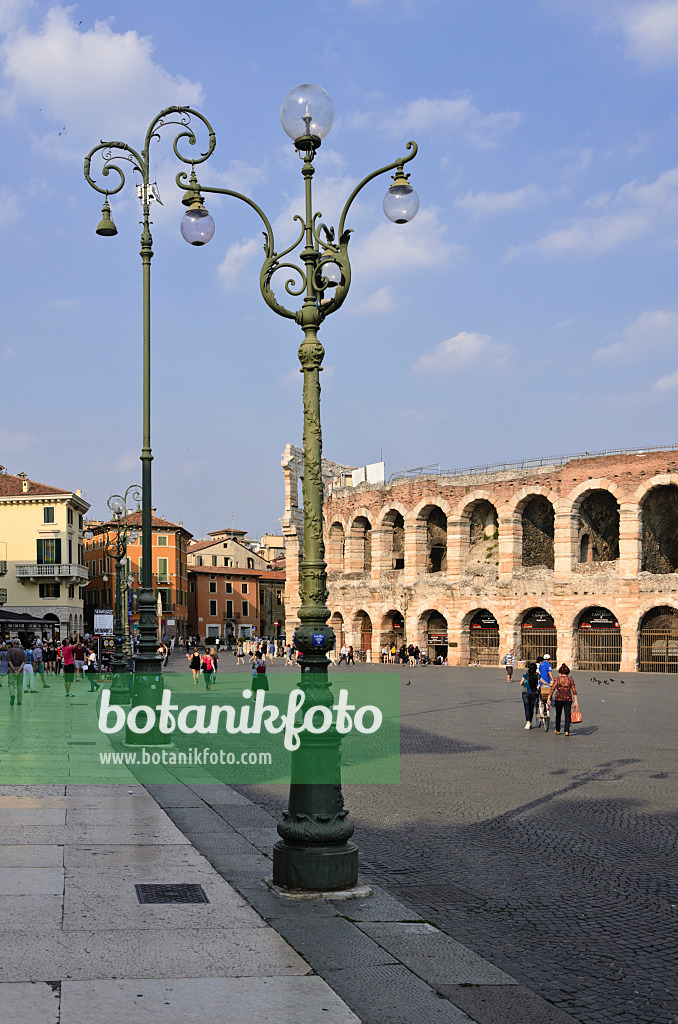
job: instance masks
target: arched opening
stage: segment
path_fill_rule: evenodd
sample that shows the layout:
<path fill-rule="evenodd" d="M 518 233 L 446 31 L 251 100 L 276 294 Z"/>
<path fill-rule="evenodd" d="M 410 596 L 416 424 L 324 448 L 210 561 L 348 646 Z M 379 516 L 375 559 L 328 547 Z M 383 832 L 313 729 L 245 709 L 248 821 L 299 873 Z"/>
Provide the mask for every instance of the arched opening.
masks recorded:
<path fill-rule="evenodd" d="M 580 557 L 579 559 L 580 563 L 587 563 L 591 560 L 590 557 L 591 554 L 590 539 L 588 534 L 583 534 L 580 543 Z"/>
<path fill-rule="evenodd" d="M 340 650 L 345 642 L 345 630 L 343 616 L 338 612 L 334 612 L 329 619 L 329 624 L 335 634 L 335 650 Z"/>
<path fill-rule="evenodd" d="M 641 621 L 639 643 L 639 672 L 650 672 L 678 673 L 678 610 L 668 606 L 659 606 L 647 612 Z"/>
<path fill-rule="evenodd" d="M 390 555 L 391 568 L 395 570 L 400 570 L 405 568 L 405 530 L 404 519 L 401 513 L 396 510 L 391 510 L 383 517 L 383 524 L 385 529 L 390 529 Z M 387 541 L 386 551 L 389 551 L 389 545 Z"/>
<path fill-rule="evenodd" d="M 353 627 L 355 647 L 357 655 L 364 661 L 367 656 L 367 652 L 371 651 L 372 643 L 372 624 L 370 616 L 364 611 L 360 610 L 355 617 Z"/>
<path fill-rule="evenodd" d="M 581 613 L 578 623 L 578 649 L 577 666 L 580 670 L 595 671 L 619 671 L 622 652 L 622 643 L 621 630 L 615 616 L 608 609 L 601 607 L 592 607 Z"/>
<path fill-rule="evenodd" d="M 470 660 L 472 664 L 486 665 L 497 665 L 499 661 L 499 625 L 493 614 L 486 609 L 481 609 L 474 614 L 469 625 L 470 636 L 469 641 Z"/>
<path fill-rule="evenodd" d="M 60 630 L 59 629 L 60 624 L 58 616 L 53 613 L 48 613 L 43 617 L 49 624 L 49 629 L 51 629 L 51 640 L 58 639 Z"/>
<path fill-rule="evenodd" d="M 674 485 L 666 485 L 653 488 L 645 497 L 642 503 L 642 517 L 643 549 L 642 567 L 644 571 L 659 574 L 678 572 L 678 488 Z"/>
<path fill-rule="evenodd" d="M 521 625 L 521 643 L 520 660 L 527 662 L 537 662 L 548 654 L 551 664 L 556 667 L 557 653 L 557 630 L 552 616 L 543 608 L 532 608 L 523 615 Z"/>
<path fill-rule="evenodd" d="M 372 566 L 371 543 L 371 524 L 367 518 L 363 516 L 358 516 L 354 521 L 352 530 L 356 546 L 356 558 L 358 571 L 370 571 Z"/>
<path fill-rule="evenodd" d="M 448 632 L 447 619 L 438 611 L 434 609 L 424 612 L 420 617 L 420 625 L 425 636 L 426 654 L 431 662 L 435 662 L 437 658 L 442 657 L 443 661 L 447 659 L 448 649 Z"/>
<path fill-rule="evenodd" d="M 588 493 L 581 502 L 579 510 L 581 538 L 581 562 L 608 562 L 619 558 L 619 533 L 620 519 L 618 502 L 610 491 L 600 489 Z"/>
<path fill-rule="evenodd" d="M 550 569 L 554 569 L 554 530 L 555 518 L 553 506 L 549 500 L 540 494 L 530 499 L 523 508 L 522 517 L 522 565 L 526 567 L 544 566 Z"/>
<path fill-rule="evenodd" d="M 381 646 L 390 648 L 393 643 L 398 650 L 403 643 L 405 623 L 403 614 L 399 611 L 395 610 L 391 610 L 383 616 L 381 630 Z"/>
<path fill-rule="evenodd" d="M 426 573 L 435 573 L 447 571 L 447 518 L 444 512 L 437 506 L 432 506 L 428 512 L 426 519 Z"/>
<path fill-rule="evenodd" d="M 344 571 L 345 544 L 345 538 L 343 524 L 336 522 L 331 525 L 329 532 L 328 555 L 328 571 Z"/>
<path fill-rule="evenodd" d="M 498 515 L 495 506 L 489 501 L 485 499 L 480 499 L 467 506 L 462 515 L 462 519 L 468 520 L 468 562 L 483 565 L 490 563 L 498 564 Z"/>

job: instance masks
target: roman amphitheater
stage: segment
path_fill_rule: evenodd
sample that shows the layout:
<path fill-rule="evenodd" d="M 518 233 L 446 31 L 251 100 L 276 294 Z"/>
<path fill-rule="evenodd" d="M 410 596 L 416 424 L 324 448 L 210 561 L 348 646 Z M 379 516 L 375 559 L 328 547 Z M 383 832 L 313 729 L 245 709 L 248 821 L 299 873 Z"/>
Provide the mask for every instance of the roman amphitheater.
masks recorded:
<path fill-rule="evenodd" d="M 496 664 L 512 646 L 521 660 L 548 653 L 552 660 L 591 671 L 678 671 L 678 448 L 673 446 L 572 456 L 443 473 L 414 470 L 379 483 L 354 483 L 350 467 L 324 461 L 326 542 L 330 620 L 339 640 L 351 644 L 368 660 L 378 660 L 383 644 L 406 641 L 453 664 Z M 282 526 L 287 539 L 287 622 L 295 621 L 303 516 L 297 497 L 304 461 L 300 450 L 289 445 L 283 459 L 287 504 Z"/>

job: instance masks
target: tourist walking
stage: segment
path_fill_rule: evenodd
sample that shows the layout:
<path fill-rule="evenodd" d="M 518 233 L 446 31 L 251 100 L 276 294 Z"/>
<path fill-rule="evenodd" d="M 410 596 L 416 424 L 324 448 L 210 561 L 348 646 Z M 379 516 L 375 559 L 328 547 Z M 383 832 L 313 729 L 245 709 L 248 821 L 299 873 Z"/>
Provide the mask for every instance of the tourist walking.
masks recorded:
<path fill-rule="evenodd" d="M 23 693 L 30 692 L 35 694 L 34 679 L 34 656 L 33 652 L 30 648 L 26 648 L 24 652 L 23 681 Z"/>
<path fill-rule="evenodd" d="M 515 651 L 512 647 L 502 660 L 502 664 L 505 666 L 507 675 L 507 683 L 511 683 L 515 664 Z"/>
<path fill-rule="evenodd" d="M 343 644 L 340 650 L 340 654 L 339 665 L 343 663 L 347 664 L 348 650 L 345 644 Z"/>
<path fill-rule="evenodd" d="M 292 645 L 288 644 L 285 651 L 285 666 L 293 666 L 293 660 L 292 656 L 293 654 L 293 650 Z"/>
<path fill-rule="evenodd" d="M 558 675 L 554 680 L 551 701 L 555 706 L 556 713 L 555 720 L 555 734 L 560 735 L 562 718 L 564 712 L 564 735 L 569 737 L 570 733 L 572 703 L 577 697 L 576 687 L 573 679 L 570 674 L 570 668 L 563 662 L 558 671 Z"/>
<path fill-rule="evenodd" d="M 549 686 L 553 684 L 554 675 L 550 663 L 550 655 L 547 654 L 539 659 L 538 667 L 538 671 L 542 681 L 545 686 Z"/>
<path fill-rule="evenodd" d="M 243 642 L 240 638 L 237 644 L 236 664 L 245 663 L 244 652 L 244 647 Z"/>
<path fill-rule="evenodd" d="M 69 639 L 66 644 L 61 646 L 61 658 L 63 666 L 65 693 L 66 697 L 70 697 L 70 692 L 73 681 L 76 668 L 74 656 L 75 648 Z"/>
<path fill-rule="evenodd" d="M 218 647 L 212 647 L 209 649 L 209 653 L 212 659 L 213 665 L 213 675 L 212 682 L 216 683 L 217 678 L 218 666 Z"/>
<path fill-rule="evenodd" d="M 3 642 L 0 647 L 0 679 L 7 679 L 9 670 L 8 663 L 8 646 Z M 2 682 L 0 682 L 0 687 L 2 686 Z"/>
<path fill-rule="evenodd" d="M 14 706 L 15 700 L 18 705 L 22 704 L 23 686 L 23 669 L 25 661 L 25 655 L 23 650 L 19 641 L 15 639 L 8 653 L 8 680 L 10 691 L 10 706 Z"/>
<path fill-rule="evenodd" d="M 196 686 L 199 680 L 201 664 L 201 660 L 199 652 L 196 646 L 192 655 L 187 653 L 187 658 L 189 662 L 189 666 L 192 672 L 194 684 Z"/>
<path fill-rule="evenodd" d="M 527 730 L 531 729 L 540 682 L 540 675 L 535 662 L 530 662 L 522 678 L 522 697 L 524 708 L 526 723 L 524 727 Z"/>
<path fill-rule="evenodd" d="M 346 661 L 347 665 L 352 664 L 355 666 L 354 655 L 354 649 L 352 645 L 348 648 Z"/>
<path fill-rule="evenodd" d="M 86 650 L 81 637 L 78 637 L 74 645 L 73 652 L 76 678 L 82 678 L 85 668 L 86 654 Z"/>
<path fill-rule="evenodd" d="M 256 698 L 256 692 L 259 690 L 268 691 L 269 687 L 266 672 L 266 664 L 261 651 L 257 650 L 250 660 L 252 668 L 252 683 L 251 688 L 253 692 L 252 701 L 254 702 Z"/>
<path fill-rule="evenodd" d="M 201 660 L 201 665 L 205 682 L 205 687 L 208 692 L 211 687 L 214 669 L 214 662 L 211 654 L 207 650 Z"/>
<path fill-rule="evenodd" d="M 34 671 L 39 674 L 43 689 L 44 688 L 50 688 L 45 679 L 45 672 L 44 651 L 39 640 L 33 651 L 34 659 Z"/>

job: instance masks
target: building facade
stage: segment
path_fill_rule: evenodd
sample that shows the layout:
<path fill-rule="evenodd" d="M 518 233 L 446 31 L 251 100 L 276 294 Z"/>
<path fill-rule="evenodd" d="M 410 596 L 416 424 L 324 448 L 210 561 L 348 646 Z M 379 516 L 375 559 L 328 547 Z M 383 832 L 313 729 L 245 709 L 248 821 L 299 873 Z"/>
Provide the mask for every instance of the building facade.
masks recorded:
<path fill-rule="evenodd" d="M 326 486 L 325 515 L 330 621 L 338 637 L 376 661 L 385 643 L 406 641 L 453 664 L 496 664 L 512 646 L 523 661 L 549 652 L 552 660 L 594 671 L 678 671 L 678 448 L 658 448 L 515 464 L 447 474 L 404 476 L 379 485 L 346 486 L 346 477 L 337 476 Z M 294 501 L 300 461 L 288 457 L 283 463 L 286 484 L 287 598 L 288 629 L 292 630 L 299 598 L 290 592 L 298 570 L 303 532 L 301 512 Z"/>
<path fill-rule="evenodd" d="M 36 634 L 47 631 L 64 638 L 83 631 L 83 597 L 89 578 L 83 555 L 83 517 L 89 507 L 79 490 L 71 491 L 32 481 L 23 473 L 13 476 L 0 467 L 0 600 L 3 610 L 18 615 L 29 615 L 45 622 L 45 629 L 34 626 Z"/>
<path fill-rule="evenodd" d="M 188 561 L 190 566 L 200 567 L 239 568 L 255 570 L 267 570 L 269 563 L 268 559 L 247 542 L 247 532 L 234 528 L 210 532 L 207 540 L 193 541 L 188 547 Z"/>
<path fill-rule="evenodd" d="M 188 549 L 192 534 L 180 524 L 176 524 L 156 515 L 155 510 L 152 519 L 152 558 L 153 588 L 161 608 L 160 623 L 162 635 L 184 638 L 188 629 Z M 107 543 L 114 549 L 116 533 L 114 523 L 110 521 L 102 523 L 88 523 L 95 537 L 85 541 L 84 558 L 89 571 L 91 582 L 86 594 L 85 617 L 88 629 L 93 630 L 94 609 L 115 608 L 115 559 L 106 554 Z M 141 527 L 141 512 L 129 512 L 127 516 L 130 531 L 137 531 L 140 537 L 135 541 L 128 540 L 126 571 L 128 578 L 126 589 L 130 629 L 138 628 L 137 594 L 140 587 L 140 575 L 142 564 Z"/>
<path fill-rule="evenodd" d="M 259 595 L 259 574 L 256 570 L 227 567 L 208 567 L 194 566 L 189 569 L 189 612 L 188 633 L 209 640 L 218 637 L 225 639 L 243 637 L 250 639 L 260 634 Z"/>

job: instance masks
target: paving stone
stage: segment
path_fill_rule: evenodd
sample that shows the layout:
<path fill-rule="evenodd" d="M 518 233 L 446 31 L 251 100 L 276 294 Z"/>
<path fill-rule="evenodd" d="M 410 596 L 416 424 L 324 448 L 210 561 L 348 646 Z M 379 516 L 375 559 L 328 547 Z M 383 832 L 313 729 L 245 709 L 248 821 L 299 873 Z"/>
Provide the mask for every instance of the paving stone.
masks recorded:
<path fill-rule="evenodd" d="M 0 1024 L 60 1024 L 60 1003 L 61 993 L 59 985 L 54 987 L 42 982 L 26 982 L 0 985 Z"/>
<path fill-rule="evenodd" d="M 51 895 L 33 896 L 26 896 L 3 896 L 0 900 L 0 934 L 15 931 L 39 931 L 55 929 L 61 929 L 63 913 L 63 895 Z M 5 935 L 3 941 L 6 949 L 11 948 L 11 939 Z"/>
<path fill-rule="evenodd" d="M 167 814 L 176 825 L 184 834 L 217 832 L 221 832 L 229 830 L 222 817 L 204 805 L 199 808 L 172 807 L 167 809 Z"/>
<path fill-rule="evenodd" d="M 477 1024 L 549 1024 L 573 1024 L 573 1017 L 552 1005 L 542 998 L 523 986 L 491 985 L 484 984 L 479 986 L 455 985 L 435 985 L 438 992 L 466 1013 Z"/>
<path fill-rule="evenodd" d="M 322 970 L 321 975 L 338 995 L 347 1002 L 363 1024 L 449 1024 L 469 1024 L 470 1018 L 466 1013 L 447 1000 L 441 997 L 422 981 L 401 965 L 364 965 L 357 963 L 348 970 Z M 497 1024 L 513 1024 L 507 1020 Z"/>
<path fill-rule="evenodd" d="M 159 805 L 165 809 L 171 807 L 199 807 L 204 806 L 201 798 L 186 786 L 179 784 L 159 784 L 155 785 L 149 784 L 146 788 L 149 793 L 157 801 Z"/>
<path fill-rule="evenodd" d="M 64 882 L 64 873 L 63 868 L 55 867 L 31 867 L 27 868 L 19 867 L 2 867 L 0 871 L 0 897 L 9 896 L 25 896 L 58 895 L 63 894 Z"/>
<path fill-rule="evenodd" d="M 373 895 L 365 899 L 353 900 L 349 905 L 344 901 L 331 901 L 337 912 L 353 921 L 360 922 L 388 922 L 419 921 L 423 920 L 417 913 L 393 897 L 380 887 L 371 885 Z"/>
<path fill-rule="evenodd" d="M 275 827 L 276 821 L 261 808 L 254 804 L 215 803 L 211 805 L 218 813 L 236 829 L 240 826 L 249 828 L 253 827 L 270 828 Z"/>
<path fill-rule="evenodd" d="M 314 969 L 322 974 L 324 970 L 343 969 L 350 971 L 353 965 L 395 964 L 395 957 L 359 931 L 347 921 L 338 917 L 317 919 L 282 917 L 270 919 L 272 926 L 305 958 L 312 957 Z"/>
<path fill-rule="evenodd" d="M 141 1020 L 158 1018 L 164 1024 L 185 1024 L 189 1020 L 216 1021 L 220 1024 L 271 1024 L 272 1020 L 284 1024 L 360 1024 L 359 1020 L 319 977 L 288 977 L 273 978 L 202 978 L 165 981 L 151 981 L 145 978 L 129 981 L 64 982 L 62 993 L 62 1024 L 140 1024 Z M 26 1024 L 53 1024 L 47 1020 L 31 1020 Z"/>

